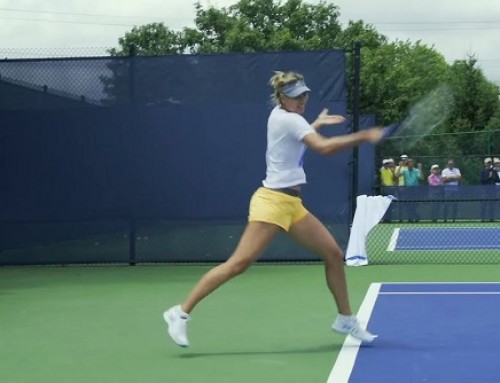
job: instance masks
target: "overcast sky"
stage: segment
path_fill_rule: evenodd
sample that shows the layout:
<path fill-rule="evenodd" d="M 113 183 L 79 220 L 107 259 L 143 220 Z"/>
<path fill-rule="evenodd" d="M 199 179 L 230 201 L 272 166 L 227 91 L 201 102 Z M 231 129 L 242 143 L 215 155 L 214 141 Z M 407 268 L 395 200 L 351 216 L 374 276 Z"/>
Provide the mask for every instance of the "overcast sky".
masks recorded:
<path fill-rule="evenodd" d="M 134 26 L 156 21 L 164 22 L 171 30 L 193 25 L 195 0 L 0 0 L 0 57 L 44 56 L 44 51 L 50 54 L 75 55 L 95 54 L 109 48 L 118 46 L 118 39 Z M 487 78 L 500 85 L 500 0 L 339 0 L 331 2 L 340 8 L 340 21 L 344 24 L 351 20 L 362 20 L 372 25 L 392 41 L 396 39 L 415 42 L 419 40 L 443 54 L 450 63 L 458 59 L 465 59 L 470 55 L 475 55 Z M 199 0 L 204 5 L 212 5 L 218 8 L 236 3 L 236 0 Z M 318 0 L 309 0 L 308 3 L 318 3 Z"/>

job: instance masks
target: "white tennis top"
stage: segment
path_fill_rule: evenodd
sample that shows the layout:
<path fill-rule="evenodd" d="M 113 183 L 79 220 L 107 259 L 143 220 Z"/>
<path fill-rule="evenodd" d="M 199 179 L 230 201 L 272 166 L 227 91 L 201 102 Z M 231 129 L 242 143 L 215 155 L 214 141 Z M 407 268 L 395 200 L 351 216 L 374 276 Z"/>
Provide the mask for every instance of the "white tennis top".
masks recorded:
<path fill-rule="evenodd" d="M 277 105 L 271 112 L 268 119 L 267 131 L 266 170 L 266 179 L 262 181 L 264 186 L 270 188 L 284 188 L 306 183 L 306 176 L 303 167 L 303 157 L 307 146 L 301 141 L 306 135 L 315 132 L 314 128 L 300 115 L 296 113 L 286 111 Z"/>

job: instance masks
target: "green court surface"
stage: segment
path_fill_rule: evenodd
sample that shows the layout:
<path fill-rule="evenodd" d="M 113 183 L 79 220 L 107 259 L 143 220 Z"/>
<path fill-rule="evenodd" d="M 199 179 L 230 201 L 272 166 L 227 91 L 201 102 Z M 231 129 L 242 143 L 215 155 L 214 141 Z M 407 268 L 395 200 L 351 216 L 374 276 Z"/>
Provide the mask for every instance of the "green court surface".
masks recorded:
<path fill-rule="evenodd" d="M 190 348 L 180 349 L 169 340 L 162 318 L 163 310 L 181 300 L 199 277 L 212 266 L 60 267 L 0 267 L 0 382 L 5 383 L 101 383 L 138 383 L 175 382 L 234 383 L 277 382 L 300 383 L 325 382 L 345 338 L 329 331 L 335 310 L 324 280 L 321 264 L 285 265 L 258 264 L 243 275 L 228 283 L 199 305 L 190 324 Z M 357 310 L 371 282 L 404 282 L 457 281 L 470 282 L 498 281 L 498 269 L 489 265 L 404 265 L 400 266 L 371 266 L 347 269 L 353 307 Z"/>

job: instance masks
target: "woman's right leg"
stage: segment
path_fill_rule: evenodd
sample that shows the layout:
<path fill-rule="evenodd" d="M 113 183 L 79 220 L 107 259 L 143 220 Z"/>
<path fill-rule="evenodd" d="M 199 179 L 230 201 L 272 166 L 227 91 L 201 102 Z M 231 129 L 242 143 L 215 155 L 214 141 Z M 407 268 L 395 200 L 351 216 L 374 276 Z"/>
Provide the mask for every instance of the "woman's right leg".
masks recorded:
<path fill-rule="evenodd" d="M 204 298 L 220 286 L 232 278 L 244 272 L 262 253 L 276 235 L 280 232 L 281 228 L 273 224 L 261 222 L 249 222 L 241 238 L 237 247 L 231 256 L 223 263 L 215 267 L 206 273 L 197 283 L 191 291 L 186 299 L 181 305 L 182 310 L 186 313 L 190 313 L 197 304 Z"/>
<path fill-rule="evenodd" d="M 292 226 L 289 232 L 292 237 L 304 246 L 317 254 L 324 260 L 327 284 L 335 300 L 339 313 L 332 326 L 334 331 L 344 334 L 350 334 L 361 341 L 370 342 L 374 340 L 375 336 L 360 326 L 355 316 L 352 315 L 348 294 L 347 284 L 344 269 L 343 253 L 334 238 L 326 228 L 316 217 L 310 213 Z"/>
<path fill-rule="evenodd" d="M 352 315 L 351 307 L 349 302 L 347 285 L 344 267 L 343 252 L 332 235 L 320 221 L 313 215 L 309 213 L 303 219 L 293 224 L 289 232 L 290 236 L 303 246 L 320 256 L 324 261 L 327 285 L 331 292 L 335 300 L 339 313 L 346 315 Z"/>

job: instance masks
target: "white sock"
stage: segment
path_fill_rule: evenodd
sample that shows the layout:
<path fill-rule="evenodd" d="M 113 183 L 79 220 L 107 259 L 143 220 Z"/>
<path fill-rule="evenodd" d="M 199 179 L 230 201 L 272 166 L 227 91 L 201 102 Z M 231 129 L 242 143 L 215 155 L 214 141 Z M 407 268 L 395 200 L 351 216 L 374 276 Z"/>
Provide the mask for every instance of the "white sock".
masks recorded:
<path fill-rule="evenodd" d="M 338 313 L 338 316 L 339 320 L 346 321 L 350 320 L 355 316 L 351 314 L 352 315 L 346 315 Z"/>

